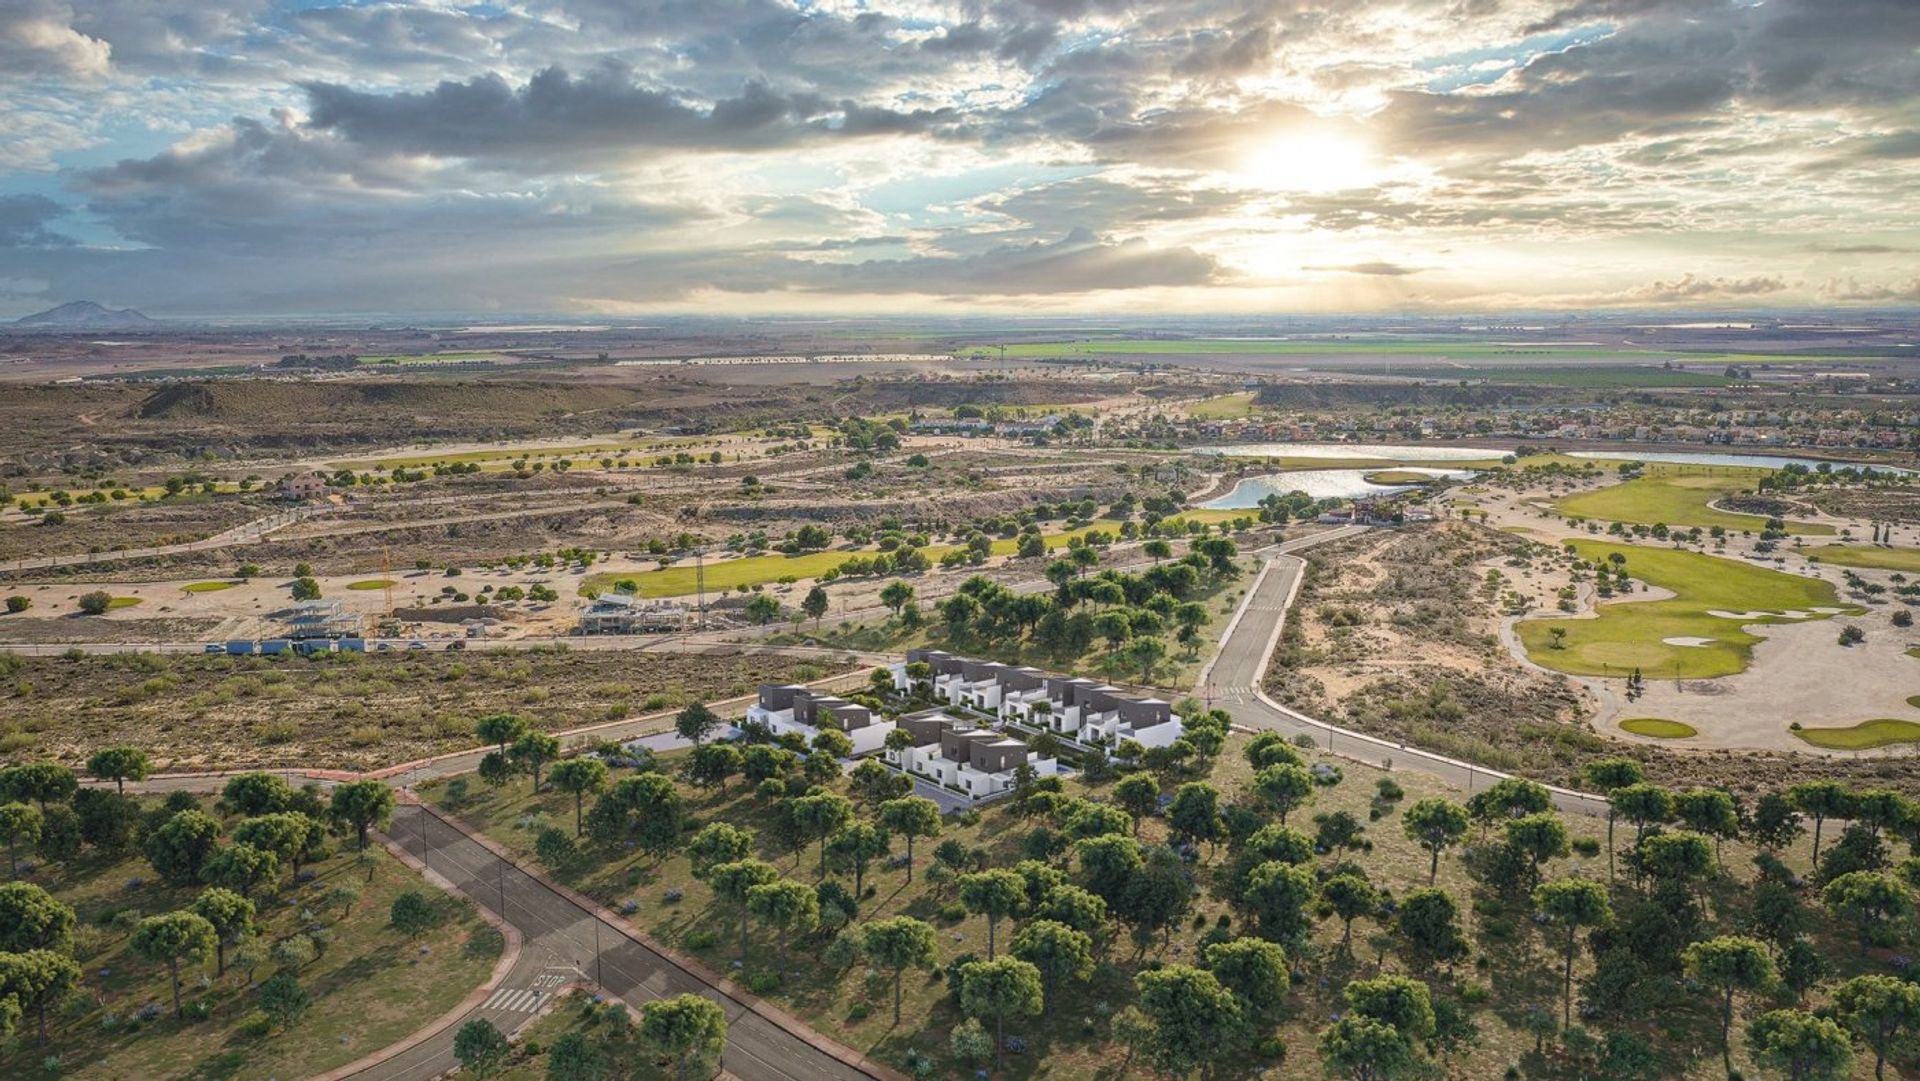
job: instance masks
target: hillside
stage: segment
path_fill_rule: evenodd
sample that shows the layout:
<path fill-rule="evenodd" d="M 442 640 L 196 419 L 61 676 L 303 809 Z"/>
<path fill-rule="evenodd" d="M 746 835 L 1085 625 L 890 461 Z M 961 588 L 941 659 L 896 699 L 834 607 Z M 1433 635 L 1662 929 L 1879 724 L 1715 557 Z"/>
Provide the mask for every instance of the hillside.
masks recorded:
<path fill-rule="evenodd" d="M 15 320 L 15 325 L 24 327 L 129 329 L 156 326 L 156 321 L 134 309 L 109 309 L 93 301 L 75 301 Z"/>

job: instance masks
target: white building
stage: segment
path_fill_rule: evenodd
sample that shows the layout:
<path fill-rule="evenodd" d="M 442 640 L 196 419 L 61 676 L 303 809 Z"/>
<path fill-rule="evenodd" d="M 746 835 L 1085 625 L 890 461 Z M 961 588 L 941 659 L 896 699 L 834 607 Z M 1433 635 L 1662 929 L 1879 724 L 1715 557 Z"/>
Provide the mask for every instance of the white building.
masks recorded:
<path fill-rule="evenodd" d="M 1030 727 L 1043 729 L 1083 745 L 1113 748 L 1123 741 L 1134 740 L 1146 748 L 1168 746 L 1184 733 L 1182 720 L 1164 700 L 1134 695 L 1095 680 L 1048 675 L 1035 669 L 968 659 L 938 650 L 911 650 L 904 661 L 892 666 L 895 688 L 904 691 L 909 689 L 908 665 L 926 663 L 931 671 L 930 693 L 938 701 Z"/>
<path fill-rule="evenodd" d="M 765 726 L 776 736 L 797 733 L 810 745 L 823 729 L 832 728 L 844 733 L 852 740 L 855 756 L 881 751 L 888 734 L 896 728 L 895 722 L 875 717 L 867 708 L 834 696 L 818 694 L 801 685 L 763 684 L 759 687 L 758 701 L 747 710 L 747 723 Z"/>
<path fill-rule="evenodd" d="M 902 717 L 897 727 L 912 736 L 913 742 L 905 748 L 885 750 L 885 760 L 907 773 L 978 799 L 1012 789 L 1021 766 L 1031 767 L 1036 776 L 1052 776 L 1058 771 L 1057 759 L 1035 757 L 1024 742 L 991 728 L 971 725 L 936 709 Z"/>

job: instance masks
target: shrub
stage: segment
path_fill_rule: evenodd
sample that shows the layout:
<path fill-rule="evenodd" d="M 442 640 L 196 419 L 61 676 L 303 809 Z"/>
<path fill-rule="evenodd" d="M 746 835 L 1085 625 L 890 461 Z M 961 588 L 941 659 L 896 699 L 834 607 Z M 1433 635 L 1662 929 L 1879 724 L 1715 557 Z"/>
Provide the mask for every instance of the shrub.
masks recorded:
<path fill-rule="evenodd" d="M 90 615 L 97 615 L 107 612 L 111 606 L 112 600 L 111 595 L 103 591 L 92 591 L 81 595 L 78 599 L 78 608 L 84 613 Z"/>
<path fill-rule="evenodd" d="M 748 974 L 746 983 L 749 990 L 758 995 L 765 995 L 771 993 L 779 988 L 781 981 L 778 973 L 762 970 Z"/>
<path fill-rule="evenodd" d="M 32 606 L 31 598 L 21 595 L 13 595 L 6 598 L 6 610 L 10 613 L 18 613 L 26 610 Z"/>

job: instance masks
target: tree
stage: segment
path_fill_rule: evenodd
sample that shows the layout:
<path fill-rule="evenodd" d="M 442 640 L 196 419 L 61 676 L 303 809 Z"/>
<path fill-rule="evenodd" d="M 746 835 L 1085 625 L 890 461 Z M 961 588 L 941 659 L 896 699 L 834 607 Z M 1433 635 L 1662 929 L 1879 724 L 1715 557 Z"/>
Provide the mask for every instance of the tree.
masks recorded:
<path fill-rule="evenodd" d="M 19 801 L 0 805 L 0 836 L 4 836 L 8 851 L 11 877 L 18 877 L 17 850 L 21 845 L 32 846 L 39 841 L 44 824 L 44 817 L 41 811 L 31 805 Z"/>
<path fill-rule="evenodd" d="M 432 902 L 418 890 L 408 890 L 396 896 L 389 909 L 389 923 L 397 930 L 413 939 L 417 939 L 433 928 L 439 922 L 439 914 Z"/>
<path fill-rule="evenodd" d="M 823 879 L 826 874 L 826 842 L 829 835 L 854 819 L 854 810 L 850 801 L 836 793 L 820 791 L 792 800 L 791 807 L 794 821 L 805 831 L 818 839 L 820 846 L 819 873 Z"/>
<path fill-rule="evenodd" d="M 1373 1018 L 1355 1015 L 1342 1017 L 1322 1031 L 1320 1038 L 1320 1053 L 1329 1073 L 1338 1072 L 1356 1081 L 1386 1081 L 1411 1074 L 1419 1063 L 1418 1052 L 1413 1042 L 1390 1025 Z"/>
<path fill-rule="evenodd" d="M 1813 818 L 1812 865 L 1817 872 L 1819 866 L 1821 839 L 1824 822 L 1829 817 L 1846 818 L 1852 811 L 1852 798 L 1850 790 L 1838 782 L 1817 780 L 1795 784 L 1788 789 L 1787 798 L 1795 809 Z"/>
<path fill-rule="evenodd" d="M 183 1016 L 180 995 L 180 967 L 182 963 L 203 963 L 206 957 L 215 951 L 218 939 L 213 925 L 196 913 L 183 910 L 143 919 L 133 934 L 130 943 L 132 949 L 143 959 L 155 964 L 166 963 L 170 973 L 176 1018 Z"/>
<path fill-rule="evenodd" d="M 1756 992 L 1769 986 L 1776 980 L 1776 969 L 1764 943 L 1742 936 L 1722 936 L 1692 943 L 1683 952 L 1685 970 L 1698 981 L 1719 991 L 1722 996 L 1722 1039 L 1723 1063 L 1731 1073 L 1730 1042 L 1735 994 L 1740 991 Z"/>
<path fill-rule="evenodd" d="M 733 862 L 714 865 L 707 871 L 707 880 L 717 897 L 736 907 L 740 917 L 740 961 L 744 965 L 747 955 L 749 904 L 751 892 L 756 887 L 777 881 L 780 873 L 773 866 L 757 859 L 742 859 Z"/>
<path fill-rule="evenodd" d="M 699 746 L 721 726 L 723 720 L 704 703 L 694 702 L 680 711 L 675 718 L 675 731 L 683 738 Z"/>
<path fill-rule="evenodd" d="M 883 604 L 889 608 L 897 617 L 904 607 L 913 601 L 915 593 L 914 586 L 904 581 L 896 580 L 891 582 L 880 591 L 879 598 Z"/>
<path fill-rule="evenodd" d="M 856 800 L 870 808 L 877 808 L 889 801 L 906 797 L 912 792 L 912 783 L 910 778 L 889 768 L 877 760 L 869 758 L 861 761 L 849 774 L 849 788 Z"/>
<path fill-rule="evenodd" d="M 643 1007 L 639 1035 L 644 1044 L 675 1062 L 676 1081 L 687 1081 L 689 1067 L 695 1062 L 706 1061 L 717 1067 L 727 1030 L 727 1020 L 721 1006 L 698 994 L 684 993 L 673 997 L 649 1002 Z"/>
<path fill-rule="evenodd" d="M 705 879 L 715 866 L 747 859 L 752 853 L 754 838 L 753 831 L 724 822 L 713 822 L 702 828 L 685 847 L 695 877 Z"/>
<path fill-rule="evenodd" d="M 1054 990 L 1062 979 L 1085 980 L 1091 974 L 1093 961 L 1091 936 L 1083 932 L 1051 919 L 1036 919 L 1029 922 L 1014 935 L 1010 948 L 1012 955 L 1033 965 L 1041 972 L 1047 999 L 1052 1000 Z"/>
<path fill-rule="evenodd" d="M 394 792 L 384 784 L 374 779 L 342 784 L 333 790 L 329 810 L 334 819 L 355 830 L 360 850 L 365 850 L 370 829 L 376 826 L 383 829 L 390 824 L 395 805 Z"/>
<path fill-rule="evenodd" d="M 123 746 L 102 749 L 91 756 L 87 764 L 88 773 L 96 779 L 114 781 L 117 792 L 124 794 L 124 782 L 144 780 L 149 775 L 150 765 L 146 752 L 138 748 Z"/>
<path fill-rule="evenodd" d="M 961 875 L 957 881 L 960 901 L 967 911 L 987 917 L 989 934 L 989 961 L 995 957 L 997 923 L 1002 918 L 1017 914 L 1027 903 L 1026 881 L 1018 874 L 1005 868 Z"/>
<path fill-rule="evenodd" d="M 969 962 L 959 969 L 961 1011 L 970 1017 L 993 1020 L 995 1027 L 995 1057 L 997 1068 L 1004 1046 L 1005 1020 L 1010 1016 L 1035 1016 L 1043 1010 L 1045 1002 L 1041 973 L 1031 963 L 1011 957 L 994 960 Z"/>
<path fill-rule="evenodd" d="M 79 964 L 62 953 L 45 949 L 33 949 L 16 953 L 0 953 L 0 1003 L 12 1002 L 23 1012 L 33 1012 L 37 1019 L 37 1039 L 43 1044 L 46 1038 L 46 1017 L 49 1006 L 57 1004 L 81 979 Z"/>
<path fill-rule="evenodd" d="M 660 773 L 644 773 L 622 779 L 597 801 L 590 814 L 595 825 L 588 834 L 601 843 L 614 843 L 632 836 L 644 850 L 656 854 L 664 853 L 680 843 L 684 814 L 679 793 L 671 779 Z"/>
<path fill-rule="evenodd" d="M 1277 813 L 1280 822 L 1284 825 L 1290 812 L 1305 804 L 1314 792 L 1313 777 L 1303 764 L 1295 762 L 1278 762 L 1259 768 L 1254 778 L 1253 792 Z"/>
<path fill-rule="evenodd" d="M 252 901 L 230 889 L 214 887 L 203 891 L 190 906 L 190 910 L 204 918 L 215 931 L 216 976 L 224 975 L 227 944 L 239 939 L 251 930 L 256 909 Z"/>
<path fill-rule="evenodd" d="M 1239 997 L 1250 1013 L 1270 1013 L 1280 1008 L 1290 988 L 1290 975 L 1285 951 L 1278 945 L 1258 938 L 1244 937 L 1209 945 L 1203 955 L 1206 966 L 1223 985 Z"/>
<path fill-rule="evenodd" d="M 815 620 L 817 625 L 829 609 L 829 598 L 825 589 L 819 585 L 814 585 L 804 596 L 801 603 L 801 610 L 807 617 Z"/>
<path fill-rule="evenodd" d="M 815 754 L 824 754 L 832 760 L 851 757 L 853 753 L 852 739 L 844 732 L 835 728 L 825 728 L 818 732 L 811 743 Z M 841 771 L 837 761 L 831 761 L 834 777 L 838 776 Z"/>
<path fill-rule="evenodd" d="M 250 897 L 254 889 L 272 882 L 280 870 L 276 854 L 242 843 L 237 843 L 220 849 L 207 861 L 203 873 L 204 881 L 236 891 L 243 897 Z"/>
<path fill-rule="evenodd" d="M 1434 1035 L 1437 1021 L 1432 1005 L 1430 991 L 1424 982 L 1402 976 L 1383 976 L 1350 982 L 1344 990 L 1343 997 L 1354 1014 L 1372 1018 L 1392 1026 L 1398 1032 L 1412 1040 L 1424 1040 Z"/>
<path fill-rule="evenodd" d="M 1401 902 L 1394 916 L 1393 931 L 1409 950 L 1429 964 L 1452 962 L 1465 954 L 1467 949 L 1458 921 L 1458 907 L 1450 894 L 1433 886 L 1409 893 Z"/>
<path fill-rule="evenodd" d="M 1749 1027 L 1749 1041 L 1756 1058 L 1767 1065 L 1778 1067 L 1789 1081 L 1841 1081 L 1851 1075 L 1852 1047 L 1847 1033 L 1836 1021 L 1798 1010 L 1785 1009 L 1768 1012 L 1755 1019 Z"/>
<path fill-rule="evenodd" d="M 150 833 L 144 846 L 146 858 L 164 880 L 175 886 L 187 886 L 201 882 L 206 864 L 216 849 L 221 828 L 218 822 L 202 811 L 186 810 L 175 814 Z"/>
<path fill-rule="evenodd" d="M 869 823 L 853 821 L 839 828 L 827 839 L 826 846 L 830 858 L 840 867 L 850 867 L 855 874 L 855 898 L 864 897 L 864 876 L 871 861 L 887 854 L 890 839 L 884 831 Z"/>
<path fill-rule="evenodd" d="M 1533 893 L 1533 903 L 1538 911 L 1564 930 L 1563 963 L 1563 1025 L 1570 1025 L 1573 982 L 1573 969 L 1577 951 L 1577 933 L 1580 929 L 1604 927 L 1612 921 L 1612 911 L 1606 888 L 1598 882 L 1571 878 L 1541 884 Z"/>
<path fill-rule="evenodd" d="M 1155 670 L 1168 654 L 1168 648 L 1164 640 L 1155 636 L 1148 635 L 1132 638 L 1127 645 L 1128 658 L 1141 670 L 1141 683 L 1150 685 Z"/>
<path fill-rule="evenodd" d="M 818 925 L 820 916 L 819 900 L 815 891 L 796 881 L 783 879 L 754 886 L 747 893 L 747 908 L 778 932 L 776 939 L 782 975 L 786 970 L 787 944 L 793 936 L 810 932 Z"/>
<path fill-rule="evenodd" d="M 777 598 L 765 593 L 758 593 L 750 598 L 744 610 L 749 620 L 758 625 L 765 625 L 779 618 L 781 606 Z"/>
<path fill-rule="evenodd" d="M 530 731 L 517 739 L 510 748 L 509 754 L 519 766 L 531 774 L 533 784 L 532 791 L 536 793 L 540 790 L 541 772 L 544 765 L 558 757 L 561 750 L 560 741 L 555 737 L 543 732 Z"/>
<path fill-rule="evenodd" d="M 77 605 L 81 612 L 88 615 L 101 615 L 110 609 L 112 604 L 112 596 L 104 591 L 91 591 L 81 595 L 78 599 Z"/>
<path fill-rule="evenodd" d="M 583 832 L 583 808 L 585 795 L 605 790 L 609 774 L 606 764 L 597 757 L 583 756 L 556 762 L 549 777 L 554 788 L 574 795 L 576 810 L 576 837 Z"/>
<path fill-rule="evenodd" d="M 548 1051 L 547 1081 L 604 1081 L 606 1074 L 605 1054 L 583 1032 L 569 1031 L 558 1037 Z"/>
<path fill-rule="evenodd" d="M 1643 770 L 1637 762 L 1624 758 L 1609 758 L 1588 763 L 1583 772 L 1588 783 L 1603 794 L 1611 796 L 1616 790 L 1639 783 L 1644 779 Z M 1609 863 L 1609 880 L 1614 876 L 1614 830 L 1618 809 L 1610 798 L 1607 816 L 1607 844 Z"/>
<path fill-rule="evenodd" d="M 477 721 L 475 727 L 476 736 L 484 742 L 495 744 L 500 754 L 505 755 L 509 745 L 531 730 L 525 720 L 511 713 L 500 713 L 484 716 Z"/>
<path fill-rule="evenodd" d="M 481 780 L 491 788 L 498 788 L 512 782 L 517 770 L 508 754 L 502 751 L 490 751 L 483 755 L 479 761 L 476 771 Z"/>
<path fill-rule="evenodd" d="M 1505 829 L 1505 841 L 1509 847 L 1528 861 L 1528 867 L 1532 882 L 1539 882 L 1541 867 L 1548 859 L 1567 856 L 1570 850 L 1569 836 L 1564 822 L 1556 815 L 1549 812 L 1529 815 L 1507 821 Z"/>
<path fill-rule="evenodd" d="M 321 823 L 304 813 L 289 811 L 245 819 L 235 827 L 233 835 L 235 842 L 274 854 L 277 860 L 287 863 L 296 877 L 299 873 L 301 864 L 309 857 L 324 838 L 325 830 Z"/>
<path fill-rule="evenodd" d="M 1176 836 L 1189 842 L 1217 840 L 1220 834 L 1219 793 L 1212 785 L 1201 782 L 1191 782 L 1180 786 L 1168 808 L 1168 825 Z"/>
<path fill-rule="evenodd" d="M 894 1025 L 900 1024 L 904 972 L 909 968 L 931 969 L 936 961 L 934 932 L 932 927 L 923 921 L 904 915 L 870 922 L 862 933 L 861 944 L 862 952 L 875 967 L 891 971 L 893 975 L 894 999 Z"/>
<path fill-rule="evenodd" d="M 1317 896 L 1317 880 L 1309 868 L 1273 861 L 1254 867 L 1248 877 L 1247 887 L 1239 901 L 1251 913 L 1262 937 L 1290 943 L 1309 927 L 1306 908 Z"/>
<path fill-rule="evenodd" d="M 453 1050 L 456 1060 L 463 1070 L 483 1079 L 498 1071 L 507 1062 L 512 1050 L 511 1044 L 498 1028 L 484 1018 L 476 1018 L 465 1023 L 456 1033 Z"/>
<path fill-rule="evenodd" d="M 1833 1000 L 1840 1021 L 1875 1053 L 1874 1073 L 1877 1080 L 1884 1077 L 1885 1062 L 1920 1026 L 1920 986 L 1891 976 L 1871 974 L 1852 978 L 1834 990 Z"/>
<path fill-rule="evenodd" d="M 1135 773 L 1127 776 L 1115 784 L 1112 793 L 1114 801 L 1130 815 L 1133 821 L 1133 834 L 1138 835 L 1140 821 L 1157 807 L 1161 787 L 1151 775 L 1144 773 Z"/>
<path fill-rule="evenodd" d="M 19 953 L 40 949 L 64 953 L 70 951 L 76 917 L 73 909 L 55 899 L 40 886 L 29 883 L 12 882 L 0 886 L 0 952 Z"/>
<path fill-rule="evenodd" d="M 684 774 L 690 782 L 702 788 L 719 787 L 724 790 L 728 778 L 742 769 L 743 757 L 738 748 L 726 743 L 712 743 L 697 746 L 691 751 L 683 767 Z"/>
<path fill-rule="evenodd" d="M 1154 1035 L 1148 1047 L 1155 1065 L 1166 1072 L 1182 1076 L 1198 1067 L 1202 1080 L 1211 1078 L 1213 1062 L 1232 1054 L 1246 1035 L 1246 1025 L 1238 999 L 1211 972 L 1182 965 L 1171 965 L 1138 973 L 1135 979 L 1140 1008 L 1153 1022 Z"/>
<path fill-rule="evenodd" d="M 289 1028 L 299 1020 L 311 1006 L 311 995 L 300 986 L 293 972 L 282 971 L 269 978 L 259 989 L 256 1004 L 274 1026 L 283 1030 Z"/>
<path fill-rule="evenodd" d="M 1539 783 L 1522 778 L 1508 777 L 1469 798 L 1467 805 L 1470 813 L 1477 821 L 1488 822 L 1500 818 L 1509 818 L 1548 812 L 1552 806 L 1552 793 Z"/>
<path fill-rule="evenodd" d="M 1355 919 L 1372 914 L 1378 910 L 1382 900 L 1380 893 L 1362 875 L 1351 873 L 1341 873 L 1328 878 L 1320 887 L 1320 901 L 1343 923 L 1342 952 L 1351 953 L 1352 924 Z"/>
<path fill-rule="evenodd" d="M 284 779 L 276 775 L 263 772 L 251 772 L 237 775 L 227 781 L 222 792 L 222 800 L 236 812 L 244 816 L 253 817 L 286 811 L 293 801 L 294 790 Z"/>
<path fill-rule="evenodd" d="M 1694 788 L 1676 795 L 1674 805 L 1676 818 L 1690 829 L 1713 839 L 1716 861 L 1720 858 L 1720 846 L 1724 840 L 1738 836 L 1740 829 L 1739 810 L 1731 795 L 1718 789 Z"/>
<path fill-rule="evenodd" d="M 1442 853 L 1463 841 L 1470 824 L 1470 815 L 1466 807 L 1441 798 L 1424 798 L 1413 804 L 1402 815 L 1403 829 L 1408 837 L 1430 854 L 1429 886 L 1436 882 L 1438 862 Z"/>
<path fill-rule="evenodd" d="M 1854 923 L 1858 933 L 1860 955 L 1865 956 L 1873 929 L 1911 916 L 1913 906 L 1906 889 L 1889 874 L 1870 871 L 1853 871 L 1835 878 L 1822 889 L 1822 903 L 1835 917 Z"/>
<path fill-rule="evenodd" d="M 942 824 L 938 805 L 925 797 L 908 796 L 883 802 L 878 809 L 878 820 L 882 826 L 906 838 L 906 868 L 907 882 L 912 882 L 913 856 L 913 844 L 916 837 L 933 837 L 939 834 Z"/>
<path fill-rule="evenodd" d="M 1684 886 L 1707 874 L 1713 866 L 1712 844 L 1704 837 L 1689 830 L 1647 836 L 1636 848 L 1632 858 L 1636 869 L 1660 881 Z"/>

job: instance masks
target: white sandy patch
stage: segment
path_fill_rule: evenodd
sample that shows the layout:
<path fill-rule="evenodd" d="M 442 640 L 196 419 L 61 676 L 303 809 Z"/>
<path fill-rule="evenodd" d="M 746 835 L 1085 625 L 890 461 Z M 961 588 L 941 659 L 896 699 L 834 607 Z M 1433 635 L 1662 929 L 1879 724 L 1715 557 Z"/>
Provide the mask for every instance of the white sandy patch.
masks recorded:
<path fill-rule="evenodd" d="M 1662 639 L 1663 643 L 1674 646 L 1689 647 L 1699 647 L 1711 644 L 1717 640 L 1710 638 L 1691 636 L 1676 636 Z"/>
<path fill-rule="evenodd" d="M 1785 618 L 1798 620 L 1810 618 L 1811 612 L 1796 610 L 1786 610 L 1777 612 L 1760 611 L 1735 612 L 1709 609 L 1708 614 L 1719 618 L 1739 620 L 1750 620 L 1766 618 Z M 1838 611 L 1838 609 L 1817 609 L 1813 611 L 1831 614 Z"/>

